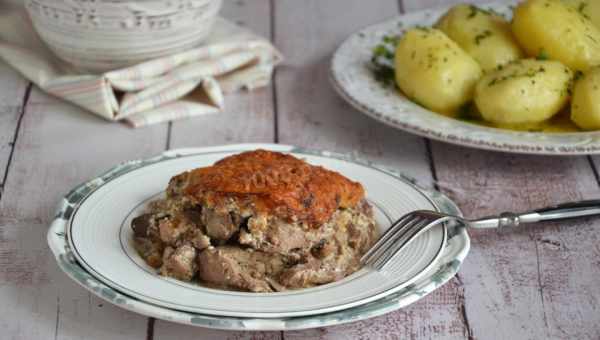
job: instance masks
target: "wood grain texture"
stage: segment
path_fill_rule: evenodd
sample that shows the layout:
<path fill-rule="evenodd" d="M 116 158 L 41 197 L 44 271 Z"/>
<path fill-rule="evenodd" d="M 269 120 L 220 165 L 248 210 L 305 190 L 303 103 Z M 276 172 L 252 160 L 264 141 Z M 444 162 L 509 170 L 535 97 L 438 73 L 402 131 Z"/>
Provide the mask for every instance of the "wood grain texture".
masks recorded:
<path fill-rule="evenodd" d="M 157 326 L 154 332 L 154 339 L 163 340 L 177 339 L 178 340 L 202 340 L 206 339 L 215 340 L 277 340 L 281 339 L 281 332 L 241 332 L 206 329 L 197 327 L 166 322 L 157 320 Z"/>
<path fill-rule="evenodd" d="M 2 61 L 0 61 L 0 94 L 0 189 L 2 186 L 5 173 L 13 146 L 13 142 L 20 116 L 21 116 L 27 87 L 29 82 L 23 78 Z"/>
<path fill-rule="evenodd" d="M 459 308 L 462 304 L 463 298 L 461 288 L 455 279 L 418 302 L 402 310 L 378 317 L 358 322 L 336 326 L 299 331 L 284 332 L 284 340 L 293 340 L 316 339 L 320 340 L 339 339 L 451 339 L 464 339 L 468 336 L 464 324 L 461 318 L 462 312 Z"/>
<path fill-rule="evenodd" d="M 592 167 L 594 171 L 594 173 L 599 184 L 600 186 L 600 156 L 598 155 L 594 156 L 587 157 L 589 158 L 590 164 Z"/>
<path fill-rule="evenodd" d="M 170 135 L 169 147 L 173 148 L 216 145 L 250 142 L 273 142 L 275 138 L 273 92 L 272 85 L 249 92 L 236 93 L 226 96 L 225 101 L 226 109 L 221 113 L 173 123 Z M 235 332 L 205 329 L 156 320 L 154 324 L 153 339 L 194 339 L 269 340 L 280 339 L 282 332 Z M 267 38 L 271 38 L 271 13 L 269 0 L 239 0 L 223 2 L 222 16 L 249 28 L 255 32 Z"/>
<path fill-rule="evenodd" d="M 227 95 L 225 99 L 225 110 L 219 113 L 198 117 L 190 120 L 174 122 L 172 127 L 170 148 L 217 145 L 247 142 L 273 142 L 275 138 L 274 120 L 273 92 L 272 85 L 269 86 L 249 92 L 244 91 Z M 268 39 L 271 35 L 270 0 L 237 0 L 235 1 L 224 1 L 221 16 L 233 21 Z"/>
<path fill-rule="evenodd" d="M 47 96 L 35 88 L 31 94 L 32 102 L 26 108 L 0 205 L 0 302 L 0 327 L 3 339 L 122 339 L 145 338 L 147 318 L 110 305 L 94 297 L 71 280 L 58 269 L 46 243 L 46 231 L 60 197 L 77 184 L 96 175 L 122 161 L 149 156 L 163 150 L 166 140 L 166 125 L 161 125 L 138 130 L 129 129 L 121 125 L 104 121 L 73 106 Z"/>
<path fill-rule="evenodd" d="M 464 285 L 466 313 L 474 337 L 478 339 L 598 339 L 600 335 L 600 287 L 596 282 L 600 276 L 599 219 L 542 224 L 503 232 L 492 231 L 471 231 L 472 249 L 459 274 Z M 596 197 L 600 197 L 600 190 L 586 157 L 563 158 L 519 156 L 465 149 L 434 142 L 432 149 L 437 176 L 442 187 L 460 206 L 467 216 L 482 216 L 507 211 L 522 211 L 563 202 Z"/>
<path fill-rule="evenodd" d="M 275 43 L 282 51 L 286 58 L 285 64 L 276 71 L 276 85 L 279 141 L 283 143 L 341 152 L 352 152 L 376 162 L 398 167 L 408 174 L 426 183 L 431 180 L 424 145 L 422 139 L 390 128 L 360 113 L 347 104 L 335 92 L 329 82 L 329 68 L 331 55 L 342 41 L 353 32 L 365 26 L 382 20 L 398 13 L 398 1 L 391 0 L 371 2 L 367 5 L 362 1 L 329 0 L 325 1 L 312 0 L 306 1 L 280 0 L 274 2 L 275 24 Z"/>
<path fill-rule="evenodd" d="M 328 71 L 331 55 L 337 46 L 350 34 L 364 26 L 397 14 L 399 9 L 397 1 L 384 1 L 370 2 L 368 6 L 361 0 L 298 1 L 288 0 L 277 0 L 275 4 L 275 41 L 286 57 L 286 64 L 277 71 L 276 80 L 277 107 L 279 127 L 279 141 L 283 143 L 328 150 L 354 153 L 380 163 L 397 168 L 426 184 L 431 184 L 431 174 L 423 140 L 405 133 L 387 127 L 359 113 L 343 101 L 333 90 L 328 79 Z M 462 294 L 456 282 L 452 282 L 438 291 L 406 309 L 367 321 L 333 327 L 302 331 L 284 332 L 284 339 L 376 339 L 413 338 L 464 339 L 467 332 L 459 309 L 462 305 Z"/>
<path fill-rule="evenodd" d="M 269 142 L 278 139 L 284 143 L 357 154 L 404 171 L 428 185 L 434 184 L 424 140 L 386 127 L 356 112 L 335 94 L 328 82 L 328 66 L 331 54 L 345 37 L 365 25 L 396 15 L 399 7 L 409 10 L 458 2 L 454 0 L 404 0 L 401 6 L 394 0 L 383 0 L 367 4 L 359 0 L 240 0 L 226 2 L 222 13 L 266 36 L 274 35 L 276 44 L 288 59 L 276 74 L 275 85 L 251 93 L 228 96 L 224 113 L 174 123 L 167 141 L 167 124 L 135 130 L 104 121 L 34 89 L 24 113 L 0 203 L 0 339 L 146 339 L 147 318 L 122 310 L 92 296 L 59 271 L 46 245 L 45 233 L 59 198 L 70 188 L 123 160 L 150 156 L 170 147 L 198 146 L 253 141 Z M 153 322 L 150 334 L 156 339 L 280 339 L 355 339 L 600 339 L 600 236 L 600 221 L 591 219 L 572 223 L 557 223 L 507 232 L 473 231 L 472 250 L 458 277 L 414 305 L 389 315 L 351 324 L 296 332 L 232 332 L 209 330 L 160 321 Z M 522 210 L 565 201 L 600 196 L 599 182 L 591 164 L 600 170 L 600 157 L 554 158 L 510 155 L 466 149 L 433 142 L 430 149 L 438 186 L 457 201 L 467 216 L 480 216 L 506 210 Z M 0 178 L 3 178 L 27 82 L 0 63 Z"/>

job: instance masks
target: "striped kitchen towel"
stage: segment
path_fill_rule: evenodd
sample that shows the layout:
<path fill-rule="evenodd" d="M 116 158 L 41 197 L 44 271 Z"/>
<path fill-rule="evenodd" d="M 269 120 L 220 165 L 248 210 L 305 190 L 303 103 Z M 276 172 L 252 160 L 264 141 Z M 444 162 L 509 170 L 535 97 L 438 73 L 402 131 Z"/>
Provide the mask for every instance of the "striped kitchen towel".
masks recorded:
<path fill-rule="evenodd" d="M 224 93 L 261 87 L 269 83 L 273 69 L 282 59 L 280 54 L 268 40 L 257 36 L 247 30 L 221 18 L 217 19 L 209 39 L 202 46 L 188 51 L 149 61 L 130 67 L 101 74 L 84 74 L 59 61 L 45 46 L 34 31 L 27 15 L 23 12 L 16 15 L 0 15 L 0 57 L 43 90 L 86 109 L 108 120 L 123 121 L 134 127 L 143 126 L 218 112 L 224 108 Z"/>

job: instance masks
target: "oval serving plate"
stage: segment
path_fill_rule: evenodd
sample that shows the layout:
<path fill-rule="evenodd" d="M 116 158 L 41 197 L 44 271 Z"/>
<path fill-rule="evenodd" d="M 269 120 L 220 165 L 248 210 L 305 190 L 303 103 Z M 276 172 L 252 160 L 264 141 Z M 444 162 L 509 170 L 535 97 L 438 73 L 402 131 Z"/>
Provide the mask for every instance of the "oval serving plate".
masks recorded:
<path fill-rule="evenodd" d="M 178 322 L 225 329 L 294 329 L 315 327 L 353 321 L 378 315 L 401 307 L 417 300 L 445 282 L 456 273 L 469 248 L 469 241 L 464 228 L 451 226 L 448 240 L 443 251 L 434 250 L 435 255 L 428 255 L 428 251 L 420 257 L 431 260 L 422 271 L 417 270 L 409 285 L 400 284 L 401 288 L 379 296 L 371 302 L 355 307 L 338 311 L 339 302 L 334 308 L 320 308 L 319 316 L 283 317 L 290 314 L 290 307 L 278 313 L 276 304 L 270 306 L 269 299 L 279 300 L 296 299 L 298 295 L 309 301 L 304 307 L 313 308 L 313 296 L 322 290 L 335 296 L 343 295 L 341 288 L 371 274 L 368 273 L 355 275 L 339 282 L 324 286 L 287 293 L 261 294 L 229 292 L 235 299 L 252 300 L 253 311 L 266 316 L 261 318 L 214 317 L 203 313 L 191 313 L 138 298 L 129 291 L 125 292 L 91 268 L 83 268 L 75 259 L 76 255 L 68 244 L 65 234 L 79 213 L 85 209 L 86 202 L 95 195 L 102 202 L 102 197 L 110 196 L 115 187 L 104 191 L 119 179 L 127 178 L 127 182 L 133 180 L 126 175 L 141 171 L 156 172 L 154 166 L 168 163 L 183 166 L 180 162 L 194 160 L 192 167 L 199 166 L 197 157 L 202 156 L 209 163 L 228 154 L 261 147 L 290 152 L 306 158 L 312 163 L 323 164 L 355 179 L 362 180 L 343 170 L 347 167 L 357 167 L 363 171 L 375 171 L 395 179 L 417 192 L 411 203 L 405 204 L 405 208 L 412 209 L 411 204 L 426 204 L 419 208 L 428 207 L 460 215 L 455 205 L 438 193 L 428 195 L 411 185 L 396 174 L 375 168 L 366 163 L 362 165 L 327 153 L 313 153 L 291 147 L 270 145 L 238 145 L 225 147 L 172 151 L 151 160 L 132 162 L 119 166 L 102 176 L 92 180 L 73 190 L 64 200 L 48 234 L 49 243 L 61 268 L 72 278 L 86 288 L 110 302 L 144 314 Z M 107 251 L 121 254 L 114 267 L 127 263 L 133 264 L 132 271 L 127 273 L 126 278 L 135 275 L 134 271 L 139 271 L 146 281 L 166 283 L 179 293 L 191 290 L 194 299 L 220 291 L 181 283 L 173 284 L 172 280 L 159 277 L 128 257 L 136 255 L 123 248 L 128 247 L 119 241 L 119 231 L 123 230 L 120 223 L 113 238 L 117 240 L 111 244 L 117 248 Z M 385 205 L 387 201 L 380 202 L 373 200 L 379 207 L 378 219 L 386 219 L 385 214 L 390 214 Z M 398 254 L 399 262 L 390 268 L 390 272 L 402 266 L 402 258 L 412 261 L 409 254 Z M 314 312 L 299 311 L 295 307 L 291 314 L 306 315 Z M 100 238 L 109 233 L 103 223 L 104 232 L 93 234 Z M 375 181 L 368 184 L 363 182 L 369 191 L 376 187 Z M 444 245 L 445 234 L 442 227 L 437 232 L 441 238 Z M 435 230 L 429 237 L 432 243 L 437 245 Z M 378 279 L 393 280 L 384 274 L 376 274 Z M 120 219 L 126 221 L 133 208 Z M 127 232 L 121 232 L 120 236 L 127 236 Z M 265 306 L 271 310 L 264 314 Z M 243 311 L 242 315 L 255 315 Z M 79 242 L 74 232 L 75 243 Z M 217 300 L 224 299 L 222 294 Z M 241 314 L 238 309 L 234 314 Z M 216 159 L 206 156 L 213 155 Z M 419 251 L 417 246 L 413 251 Z"/>
<path fill-rule="evenodd" d="M 392 87 L 385 87 L 376 81 L 369 67 L 373 47 L 379 43 L 384 35 L 397 35 L 404 29 L 419 25 L 431 25 L 450 8 L 447 6 L 439 8 L 409 13 L 381 23 L 370 26 L 353 34 L 342 43 L 333 56 L 330 73 L 333 86 L 342 97 L 358 110 L 388 125 L 411 133 L 445 142 L 476 148 L 516 153 L 556 155 L 579 155 L 600 153 L 600 131 L 592 132 L 557 133 L 525 132 L 487 127 L 450 118 L 428 110 L 414 103 Z M 479 5 L 484 8 L 490 8 L 510 18 L 511 12 L 510 6 L 517 2 L 507 2 Z"/>

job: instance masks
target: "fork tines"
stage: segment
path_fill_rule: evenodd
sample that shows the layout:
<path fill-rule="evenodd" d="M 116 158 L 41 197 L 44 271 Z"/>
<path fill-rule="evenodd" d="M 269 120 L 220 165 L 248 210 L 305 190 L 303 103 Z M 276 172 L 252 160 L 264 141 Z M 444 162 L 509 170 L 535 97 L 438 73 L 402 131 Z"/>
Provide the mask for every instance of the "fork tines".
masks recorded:
<path fill-rule="evenodd" d="M 397 253 L 419 235 L 433 226 L 438 224 L 446 220 L 441 216 L 435 212 L 423 211 L 414 211 L 403 216 L 390 227 L 384 233 L 380 238 L 365 254 L 361 259 L 361 263 L 372 267 L 377 270 L 382 270 Z"/>

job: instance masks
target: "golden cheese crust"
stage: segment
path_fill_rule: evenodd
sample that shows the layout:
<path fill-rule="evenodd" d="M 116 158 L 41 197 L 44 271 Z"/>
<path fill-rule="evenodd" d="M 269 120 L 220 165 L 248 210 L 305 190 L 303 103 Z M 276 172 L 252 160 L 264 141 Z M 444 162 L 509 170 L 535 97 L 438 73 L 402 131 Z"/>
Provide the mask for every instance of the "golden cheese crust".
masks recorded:
<path fill-rule="evenodd" d="M 263 150 L 257 150 L 242 153 L 227 157 L 217 162 L 212 166 L 192 170 L 174 177 L 169 184 L 179 183 L 181 193 L 200 203 L 215 206 L 233 198 L 239 206 L 253 209 L 258 213 L 274 215 L 287 220 L 305 222 L 314 227 L 328 221 L 337 209 L 355 207 L 364 197 L 364 190 L 361 184 L 350 180 L 338 173 L 319 166 L 314 166 L 288 154 Z"/>

